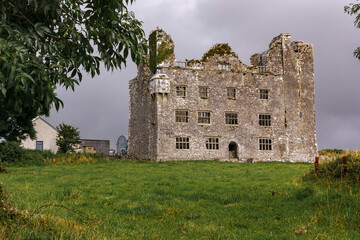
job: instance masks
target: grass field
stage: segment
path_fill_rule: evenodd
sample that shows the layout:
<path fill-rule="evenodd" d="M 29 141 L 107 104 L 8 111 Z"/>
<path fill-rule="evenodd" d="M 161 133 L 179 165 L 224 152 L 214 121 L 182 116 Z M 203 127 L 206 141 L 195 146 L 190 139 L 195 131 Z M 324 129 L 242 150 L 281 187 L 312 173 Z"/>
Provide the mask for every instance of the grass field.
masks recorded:
<path fill-rule="evenodd" d="M 8 191 L 14 207 L 30 212 L 26 216 L 30 218 L 29 223 L 1 225 L 0 238 L 19 239 L 243 239 L 360 239 L 360 187 L 353 185 L 348 186 L 339 182 L 335 185 L 330 185 L 325 181 L 303 181 L 299 179 L 314 165 L 302 163 L 263 163 L 245 164 L 209 161 L 195 162 L 168 162 L 162 163 L 131 161 L 116 161 L 106 163 L 49 165 L 38 167 L 9 167 L 10 173 L 0 175 L 0 180 Z M 58 206 L 44 206 L 31 216 L 37 207 L 53 203 Z"/>

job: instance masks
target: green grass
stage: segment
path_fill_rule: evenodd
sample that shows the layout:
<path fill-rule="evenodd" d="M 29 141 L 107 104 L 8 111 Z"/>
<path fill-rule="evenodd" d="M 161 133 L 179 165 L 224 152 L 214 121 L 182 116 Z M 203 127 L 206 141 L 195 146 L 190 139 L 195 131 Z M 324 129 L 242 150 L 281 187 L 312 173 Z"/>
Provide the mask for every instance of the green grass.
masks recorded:
<path fill-rule="evenodd" d="M 313 164 L 271 163 L 241 164 L 237 163 L 207 161 L 195 162 L 169 162 L 161 163 L 134 161 L 116 161 L 78 165 L 69 164 L 23 167 L 9 167 L 10 173 L 0 175 L 0 180 L 8 191 L 14 207 L 32 212 L 41 205 L 54 203 L 83 213 L 91 219 L 59 207 L 43 207 L 29 220 L 20 223 L 12 222 L 1 226 L 0 237 L 11 239 L 129 239 L 360 239 L 360 188 L 356 185 L 346 185 L 338 182 L 336 186 L 313 180 L 302 182 L 301 177 L 312 168 Z M 26 219 L 31 214 L 25 214 Z"/>

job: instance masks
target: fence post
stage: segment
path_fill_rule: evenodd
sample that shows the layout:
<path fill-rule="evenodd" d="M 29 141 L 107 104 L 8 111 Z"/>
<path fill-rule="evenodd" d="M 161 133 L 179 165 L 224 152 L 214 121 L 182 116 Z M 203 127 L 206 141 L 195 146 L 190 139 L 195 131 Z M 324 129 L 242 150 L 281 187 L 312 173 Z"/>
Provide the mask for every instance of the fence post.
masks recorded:
<path fill-rule="evenodd" d="M 319 157 L 317 157 L 319 156 L 315 157 L 315 175 L 317 176 L 318 175 L 319 165 Z"/>
<path fill-rule="evenodd" d="M 342 175 L 345 176 L 347 175 L 347 164 L 348 160 L 347 156 L 344 156 L 343 159 L 343 164 Z"/>

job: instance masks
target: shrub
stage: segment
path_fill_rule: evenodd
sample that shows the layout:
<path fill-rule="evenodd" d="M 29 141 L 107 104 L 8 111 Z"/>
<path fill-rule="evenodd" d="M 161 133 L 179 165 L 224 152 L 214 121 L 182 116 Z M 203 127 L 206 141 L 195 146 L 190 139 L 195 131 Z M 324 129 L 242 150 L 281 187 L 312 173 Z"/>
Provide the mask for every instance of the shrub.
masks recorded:
<path fill-rule="evenodd" d="M 14 163 L 18 161 L 24 157 L 25 155 L 25 151 L 20 145 L 18 142 L 10 141 L 5 141 L 0 143 L 0 160 L 1 162 Z"/>
<path fill-rule="evenodd" d="M 51 151 L 30 150 L 22 148 L 18 142 L 5 141 L 1 143 L 0 144 L 0 162 L 1 162 L 5 165 L 16 165 L 21 166 L 36 165 L 43 165 L 45 162 L 45 160 L 54 157 L 55 153 L 54 155 Z"/>

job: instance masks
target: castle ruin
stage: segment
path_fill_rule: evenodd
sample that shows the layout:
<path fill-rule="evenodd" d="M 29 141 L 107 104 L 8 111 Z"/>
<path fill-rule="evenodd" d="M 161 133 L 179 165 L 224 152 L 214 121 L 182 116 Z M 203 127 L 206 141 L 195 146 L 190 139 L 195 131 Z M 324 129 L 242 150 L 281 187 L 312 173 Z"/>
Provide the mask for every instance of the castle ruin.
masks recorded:
<path fill-rule="evenodd" d="M 248 162 L 257 161 L 275 161 L 306 162 L 313 161 L 317 151 L 315 128 L 315 106 L 313 50 L 312 44 L 302 41 L 291 41 L 291 34 L 282 34 L 274 38 L 265 52 L 251 56 L 251 66 L 242 63 L 228 44 L 217 44 L 204 54 L 201 60 L 176 61 L 174 53 L 174 44 L 170 36 L 159 28 L 149 35 L 150 52 L 147 61 L 139 67 L 137 77 L 129 82 L 130 96 L 130 109 L 128 154 L 134 157 L 159 161 L 176 160 L 211 160 Z"/>

